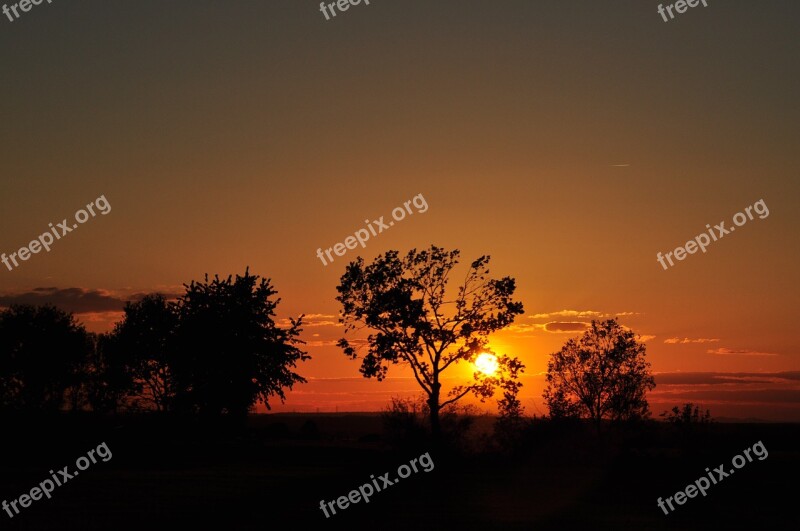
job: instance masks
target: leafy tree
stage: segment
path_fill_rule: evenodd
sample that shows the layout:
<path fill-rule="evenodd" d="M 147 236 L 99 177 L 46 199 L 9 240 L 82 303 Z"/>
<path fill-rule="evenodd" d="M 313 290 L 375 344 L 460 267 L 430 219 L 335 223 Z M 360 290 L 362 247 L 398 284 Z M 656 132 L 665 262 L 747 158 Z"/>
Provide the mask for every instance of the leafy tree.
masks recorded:
<path fill-rule="evenodd" d="M 101 365 L 105 374 L 119 385 L 127 387 L 135 403 L 153 407 L 158 411 L 166 411 L 172 409 L 176 391 L 172 368 L 174 361 L 174 335 L 178 325 L 178 310 L 160 294 L 150 294 L 138 301 L 126 303 L 123 320 L 116 325 L 103 344 Z M 127 382 L 120 372 L 120 368 L 127 377 Z"/>
<path fill-rule="evenodd" d="M 198 411 L 205 416 L 215 416 L 225 413 L 243 418 L 259 398 L 269 408 L 268 401 L 273 395 L 285 399 L 283 388 L 307 381 L 292 370 L 298 362 L 309 359 L 308 355 L 297 347 L 302 318 L 292 321 L 288 330 L 277 327 L 273 321 L 274 311 L 281 299 L 271 299 L 277 293 L 268 280 L 249 274 L 249 268 L 243 276 L 210 279 L 185 285 L 186 292 L 176 303 L 178 323 L 174 339 L 175 353 L 171 369 L 175 384 L 177 405 L 184 410 Z"/>
<path fill-rule="evenodd" d="M 79 405 L 78 390 L 81 384 L 83 367 L 92 349 L 91 337 L 82 326 L 75 321 L 73 315 L 51 306 L 14 305 L 0 313 L 0 408 L 14 410 L 49 412 L 58 411 L 64 407 L 67 390 L 71 390 L 73 409 Z"/>
<path fill-rule="evenodd" d="M 410 367 L 416 381 L 427 397 L 431 430 L 436 438 L 441 434 L 440 410 L 471 393 L 482 399 L 492 396 L 497 387 L 516 393 L 518 373 L 525 368 L 518 359 L 507 356 L 498 356 L 498 371 L 493 375 L 484 375 L 475 370 L 472 383 L 455 386 L 443 400 L 441 380 L 445 371 L 461 362 L 471 362 L 485 350 L 488 335 L 511 324 L 516 315 L 523 313 L 522 303 L 511 300 L 516 286 L 513 278 L 488 279 L 489 256 L 483 256 L 472 262 L 453 300 L 448 300 L 445 293 L 451 272 L 458 263 L 459 250 L 449 251 L 433 246 L 425 251 L 413 249 L 402 259 L 396 251 L 388 251 L 367 266 L 360 257 L 348 265 L 337 289 L 339 293 L 337 299 L 343 306 L 342 319 L 346 334 L 364 327 L 372 331 L 366 339 L 367 352 L 361 359 L 360 372 L 367 378 L 385 379 L 390 366 L 399 364 Z M 349 358 L 357 359 L 360 351 L 346 337 L 337 342 Z"/>
<path fill-rule="evenodd" d="M 591 326 L 579 339 L 571 339 L 557 352 L 552 354 L 548 366 L 546 379 L 547 385 L 543 395 L 553 418 L 573 417 L 590 418 L 599 424 L 601 419 L 626 420 L 648 417 L 649 413 L 645 393 L 656 386 L 650 371 L 650 365 L 645 359 L 645 345 L 636 341 L 633 332 L 622 327 L 613 319 L 600 322 L 592 321 Z"/>

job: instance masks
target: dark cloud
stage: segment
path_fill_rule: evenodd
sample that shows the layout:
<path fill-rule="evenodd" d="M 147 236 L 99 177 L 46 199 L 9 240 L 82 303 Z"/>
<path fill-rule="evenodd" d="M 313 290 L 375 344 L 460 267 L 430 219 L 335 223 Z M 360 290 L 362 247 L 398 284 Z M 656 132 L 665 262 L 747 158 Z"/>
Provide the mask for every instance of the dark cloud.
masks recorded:
<path fill-rule="evenodd" d="M 655 374 L 655 380 L 658 385 L 713 385 L 737 383 L 776 383 L 782 381 L 787 382 L 800 380 L 800 371 L 785 371 L 783 372 L 757 373 L 730 373 L 696 372 L 663 373 Z"/>
<path fill-rule="evenodd" d="M 714 389 L 712 390 L 686 390 L 671 392 L 659 393 L 655 391 L 651 394 L 654 398 L 662 401 L 667 398 L 677 399 L 694 402 L 698 401 L 702 402 L 715 401 L 745 403 L 767 403 L 800 404 L 800 389 L 758 389 L 730 390 Z"/>
<path fill-rule="evenodd" d="M 124 297 L 106 290 L 78 288 L 37 287 L 26 293 L 0 295 L 0 307 L 7 307 L 14 304 L 43 305 L 47 304 L 55 306 L 63 310 L 77 314 L 112 312 L 119 312 L 123 310 L 126 302 L 140 300 L 146 293 L 137 293 Z M 169 298 L 175 296 L 170 294 L 164 294 Z"/>

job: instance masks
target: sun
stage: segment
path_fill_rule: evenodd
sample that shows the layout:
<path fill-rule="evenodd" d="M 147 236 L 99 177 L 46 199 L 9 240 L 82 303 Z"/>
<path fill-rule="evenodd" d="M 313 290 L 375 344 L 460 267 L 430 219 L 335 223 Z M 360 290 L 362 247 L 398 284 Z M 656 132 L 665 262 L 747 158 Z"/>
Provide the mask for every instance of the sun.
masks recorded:
<path fill-rule="evenodd" d="M 479 371 L 484 374 L 490 376 L 494 374 L 498 368 L 498 362 L 496 357 L 492 354 L 486 353 L 482 353 L 475 360 L 474 364 Z"/>

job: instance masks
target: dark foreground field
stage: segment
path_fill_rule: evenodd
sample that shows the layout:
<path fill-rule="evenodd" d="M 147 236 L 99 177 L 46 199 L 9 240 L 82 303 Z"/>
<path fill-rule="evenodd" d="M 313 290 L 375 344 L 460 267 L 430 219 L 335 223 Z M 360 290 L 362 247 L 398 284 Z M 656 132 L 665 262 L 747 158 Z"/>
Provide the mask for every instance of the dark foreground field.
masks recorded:
<path fill-rule="evenodd" d="M 17 498 L 66 465 L 74 471 L 76 459 L 105 441 L 113 456 L 108 462 L 99 462 L 54 491 L 52 499 L 35 501 L 12 519 L 0 511 L 0 529 L 159 530 L 181 529 L 254 530 L 298 527 L 302 529 L 562 529 L 657 530 L 800 529 L 800 518 L 795 500 L 800 462 L 800 425 L 753 424 L 716 424 L 689 434 L 664 425 L 620 431 L 606 428 L 598 437 L 589 426 L 557 427 L 540 421 L 525 435 L 525 444 L 519 456 L 444 450 L 419 440 L 399 449 L 388 444 L 378 415 L 336 415 L 275 415 L 250 417 L 246 430 L 232 431 L 230 427 L 202 428 L 175 420 L 136 418 L 97 421 L 64 418 L 34 423 L 3 420 L 0 501 Z M 769 453 L 767 459 L 753 461 L 708 490 L 707 497 L 695 496 L 666 517 L 656 504 L 657 498 L 671 496 L 722 463 L 729 471 L 732 458 L 761 440 Z M 435 466 L 429 473 L 420 470 L 383 491 L 326 519 L 319 507 L 320 500 L 332 501 L 387 472 L 396 479 L 398 466 L 428 451 Z"/>

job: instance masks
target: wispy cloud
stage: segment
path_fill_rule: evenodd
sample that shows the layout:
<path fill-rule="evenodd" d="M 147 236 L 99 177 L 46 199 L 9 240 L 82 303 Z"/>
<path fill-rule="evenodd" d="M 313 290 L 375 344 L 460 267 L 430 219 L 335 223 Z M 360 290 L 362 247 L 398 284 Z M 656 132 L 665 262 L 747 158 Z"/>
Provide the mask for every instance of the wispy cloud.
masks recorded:
<path fill-rule="evenodd" d="M 588 329 L 590 325 L 584 322 L 561 322 L 555 321 L 553 322 L 549 322 L 544 325 L 544 330 L 553 333 L 562 333 L 579 332 Z"/>
<path fill-rule="evenodd" d="M 576 321 L 553 321 L 545 323 L 533 323 L 529 324 L 523 323 L 509 325 L 500 332 L 505 333 L 511 333 L 515 335 L 526 337 L 533 337 L 533 334 L 542 332 L 557 333 L 568 333 L 578 331 L 584 331 L 589 327 L 589 323 Z"/>
<path fill-rule="evenodd" d="M 544 330 L 544 324 L 515 323 L 501 329 L 503 330 L 498 332 L 504 334 L 509 333 L 517 336 L 528 337 L 532 337 L 536 332 L 540 332 Z"/>
<path fill-rule="evenodd" d="M 629 311 L 613 313 L 590 310 L 571 310 L 565 309 L 563 310 L 546 313 L 539 313 L 527 316 L 531 319 L 550 319 L 556 317 L 567 317 L 588 319 L 597 318 L 626 317 L 637 315 L 642 315 L 638 312 L 631 312 Z"/>
<path fill-rule="evenodd" d="M 775 384 L 786 384 L 795 387 L 800 383 L 800 371 L 784 371 L 780 372 L 750 372 L 728 373 L 706 372 L 669 372 L 655 373 L 654 377 L 659 386 L 686 385 L 712 385 L 748 383 Z"/>
<path fill-rule="evenodd" d="M 311 347 L 329 347 L 336 346 L 340 338 L 335 338 L 331 339 L 317 339 L 306 341 L 304 346 Z M 356 347 L 357 350 L 368 346 L 368 340 L 365 338 L 347 338 L 350 345 Z"/>
<path fill-rule="evenodd" d="M 303 327 L 310 327 L 331 326 L 338 327 L 343 326 L 338 321 L 337 316 L 326 314 L 306 314 L 303 318 Z"/>
<path fill-rule="evenodd" d="M 338 327 L 344 326 L 338 322 L 338 318 L 336 316 L 328 314 L 320 314 L 305 314 L 303 317 L 302 329 L 327 326 Z M 291 326 L 291 321 L 287 317 L 282 319 L 278 320 L 277 324 L 283 327 L 287 327 Z"/>
<path fill-rule="evenodd" d="M 755 351 L 747 349 L 733 349 L 722 347 L 720 348 L 707 350 L 707 353 L 717 355 L 747 356 L 779 356 L 775 353 L 771 353 Z"/>
<path fill-rule="evenodd" d="M 584 318 L 599 317 L 604 315 L 600 312 L 588 310 L 587 311 L 569 310 L 564 310 L 547 313 L 541 313 L 527 316 L 532 319 L 547 319 L 555 317 L 573 317 Z"/>
<path fill-rule="evenodd" d="M 304 346 L 311 347 L 326 347 L 335 346 L 338 340 L 313 340 L 311 341 L 306 341 Z"/>
<path fill-rule="evenodd" d="M 663 340 L 665 344 L 676 344 L 699 343 L 707 343 L 718 342 L 721 340 L 717 338 L 682 338 L 674 337 Z"/>

